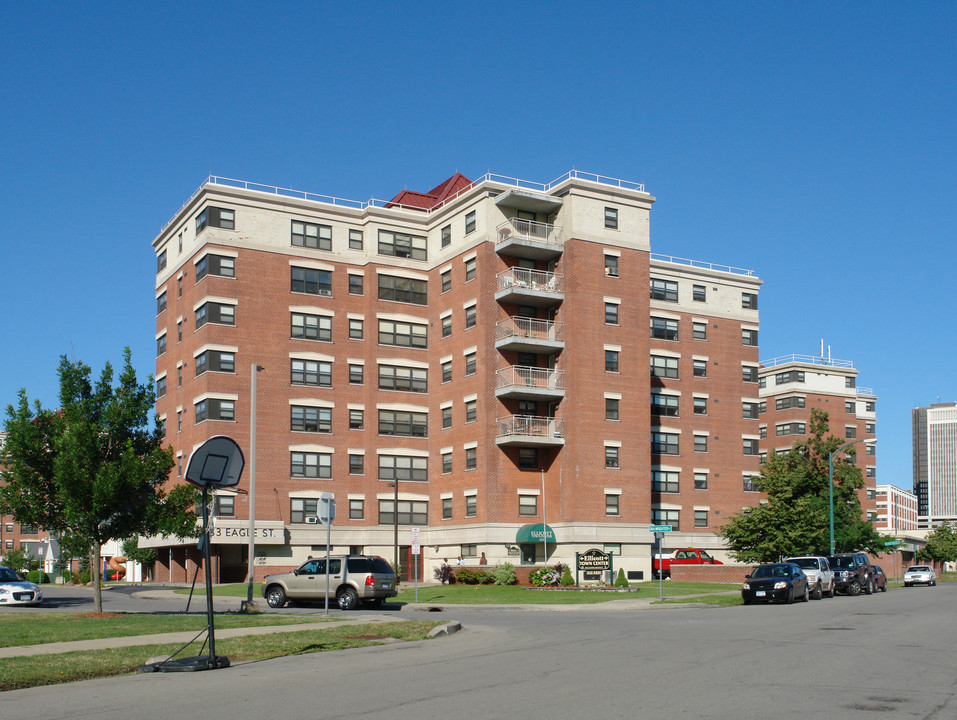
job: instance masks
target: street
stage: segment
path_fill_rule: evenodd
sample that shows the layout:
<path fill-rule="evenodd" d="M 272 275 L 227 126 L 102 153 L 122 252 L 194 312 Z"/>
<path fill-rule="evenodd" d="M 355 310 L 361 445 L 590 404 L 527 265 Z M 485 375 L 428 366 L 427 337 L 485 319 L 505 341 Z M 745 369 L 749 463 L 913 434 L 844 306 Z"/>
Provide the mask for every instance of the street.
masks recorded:
<path fill-rule="evenodd" d="M 590 716 L 606 718 L 856 718 L 881 713 L 886 717 L 951 718 L 957 715 L 954 690 L 957 667 L 950 630 L 957 585 L 895 589 L 872 596 L 840 597 L 799 604 L 712 609 L 680 608 L 620 610 L 607 606 L 580 606 L 570 610 L 445 609 L 440 618 L 461 621 L 464 630 L 449 637 L 425 642 L 300 656 L 240 664 L 223 670 L 193 673 L 133 676 L 4 693 L 0 698 L 4 720 L 82 717 L 137 719 L 201 714 L 208 720 L 256 717 L 357 718 L 375 715 L 386 718 L 560 718 Z M 437 617 L 403 611 L 401 617 Z"/>

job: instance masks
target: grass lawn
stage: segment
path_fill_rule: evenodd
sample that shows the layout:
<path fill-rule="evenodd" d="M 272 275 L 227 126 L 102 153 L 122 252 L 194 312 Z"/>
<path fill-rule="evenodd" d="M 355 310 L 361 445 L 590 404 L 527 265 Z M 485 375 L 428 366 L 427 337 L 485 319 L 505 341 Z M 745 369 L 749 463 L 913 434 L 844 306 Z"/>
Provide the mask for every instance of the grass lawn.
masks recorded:
<path fill-rule="evenodd" d="M 233 663 L 284 656 L 366 646 L 394 640 L 412 641 L 425 639 L 429 630 L 440 622 L 404 622 L 344 626 L 306 631 L 278 633 L 272 635 L 217 639 L 216 646 L 217 655 L 227 657 Z M 52 655 L 0 659 L 0 691 L 68 682 L 94 678 L 135 673 L 151 657 L 168 655 L 180 649 L 180 645 L 153 645 L 88 652 L 75 652 Z M 198 642 L 177 657 L 187 657 L 207 653 Z"/>

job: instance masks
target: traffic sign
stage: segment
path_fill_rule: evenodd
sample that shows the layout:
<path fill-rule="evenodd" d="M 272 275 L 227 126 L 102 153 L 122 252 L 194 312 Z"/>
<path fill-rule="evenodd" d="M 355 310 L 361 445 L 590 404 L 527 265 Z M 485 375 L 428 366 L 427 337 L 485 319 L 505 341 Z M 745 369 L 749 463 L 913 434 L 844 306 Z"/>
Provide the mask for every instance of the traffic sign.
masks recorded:
<path fill-rule="evenodd" d="M 883 544 L 888 547 L 901 545 L 903 543 L 899 540 L 896 540 L 892 541 L 888 541 Z"/>
<path fill-rule="evenodd" d="M 672 532 L 672 526 L 668 525 L 651 525 L 648 529 L 651 533 Z"/>

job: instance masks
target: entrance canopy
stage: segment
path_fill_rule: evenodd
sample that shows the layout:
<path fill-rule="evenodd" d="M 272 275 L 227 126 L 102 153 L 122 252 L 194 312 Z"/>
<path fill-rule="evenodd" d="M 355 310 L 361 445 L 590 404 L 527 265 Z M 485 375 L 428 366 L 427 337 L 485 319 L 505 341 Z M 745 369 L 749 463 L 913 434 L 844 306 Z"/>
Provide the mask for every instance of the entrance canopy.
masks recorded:
<path fill-rule="evenodd" d="M 540 523 L 522 525 L 518 530 L 516 536 L 516 543 L 543 543 L 541 542 L 556 543 L 555 534 L 552 528 L 546 524 Z"/>

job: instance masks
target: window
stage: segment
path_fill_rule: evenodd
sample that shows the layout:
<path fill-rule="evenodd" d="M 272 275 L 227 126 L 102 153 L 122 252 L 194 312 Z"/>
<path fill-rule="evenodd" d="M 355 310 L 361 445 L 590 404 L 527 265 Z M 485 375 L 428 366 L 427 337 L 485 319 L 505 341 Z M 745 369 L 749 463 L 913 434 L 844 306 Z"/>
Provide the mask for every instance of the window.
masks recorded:
<path fill-rule="evenodd" d="M 165 311 L 167 307 L 167 292 L 164 290 L 157 298 L 157 315 L 158 315 Z"/>
<path fill-rule="evenodd" d="M 332 317 L 314 315 L 301 313 L 291 313 L 291 337 L 301 339 L 316 340 L 328 342 L 332 341 Z"/>
<path fill-rule="evenodd" d="M 178 319 L 177 324 L 177 343 L 182 342 L 182 331 L 183 321 Z"/>
<path fill-rule="evenodd" d="M 657 524 L 670 525 L 673 531 L 677 532 L 680 528 L 679 519 L 679 510 L 652 508 L 652 523 Z"/>
<path fill-rule="evenodd" d="M 748 456 L 758 455 L 759 451 L 759 442 L 757 439 L 747 438 L 743 438 L 743 454 Z"/>
<path fill-rule="evenodd" d="M 465 422 L 468 423 L 475 422 L 477 418 L 477 400 L 470 400 L 465 403 Z"/>
<path fill-rule="evenodd" d="M 326 387 L 332 387 L 332 363 L 326 362 L 293 359 L 291 362 L 291 384 L 296 385 L 302 385 Z"/>
<path fill-rule="evenodd" d="M 235 277 L 235 259 L 231 257 L 227 257 L 213 254 L 207 254 L 198 261 L 195 266 L 195 279 L 197 283 L 207 275 L 211 275 L 231 278 Z"/>
<path fill-rule="evenodd" d="M 427 369 L 403 366 L 379 365 L 378 389 L 424 393 L 428 391 Z"/>
<path fill-rule="evenodd" d="M 382 481 L 401 481 L 428 482 L 428 458 L 420 457 L 385 455 L 380 455 L 378 477 Z"/>
<path fill-rule="evenodd" d="M 328 453 L 290 452 L 291 472 L 291 477 L 298 478 L 331 478 L 331 461 L 332 455 Z"/>
<path fill-rule="evenodd" d="M 448 474 L 452 473 L 453 461 L 451 452 L 443 452 L 441 456 L 442 462 L 442 474 Z"/>
<path fill-rule="evenodd" d="M 651 396 L 651 414 L 654 416 L 679 417 L 679 397 L 675 395 L 670 395 L 653 392 Z"/>
<path fill-rule="evenodd" d="M 670 471 L 652 470 L 652 491 L 660 493 L 677 493 L 680 491 L 679 480 L 680 473 L 675 471 Z"/>
<path fill-rule="evenodd" d="M 465 261 L 465 282 L 468 282 L 474 279 L 476 275 L 476 258 L 472 258 Z"/>
<path fill-rule="evenodd" d="M 696 377 L 707 377 L 707 360 L 693 359 L 693 375 Z"/>
<path fill-rule="evenodd" d="M 385 230 L 379 230 L 378 241 L 378 254 L 420 260 L 427 260 L 427 241 L 425 237 L 417 236 Z"/>
<path fill-rule="evenodd" d="M 651 374 L 653 377 L 678 379 L 678 358 L 651 355 Z"/>
<path fill-rule="evenodd" d="M 760 377 L 758 383 L 759 381 L 759 388 L 763 389 L 766 388 L 767 384 L 767 378 L 765 377 Z"/>
<path fill-rule="evenodd" d="M 708 490 L 708 473 L 704 472 L 694 472 L 694 488 L 697 490 Z"/>
<path fill-rule="evenodd" d="M 291 431 L 296 432 L 332 433 L 332 412 L 330 408 L 320 408 L 305 406 L 291 406 Z"/>
<path fill-rule="evenodd" d="M 607 516 L 618 516 L 620 513 L 620 497 L 618 494 L 606 493 L 605 496 L 606 507 L 605 511 Z"/>
<path fill-rule="evenodd" d="M 332 250 L 332 229 L 330 226 L 307 223 L 293 220 L 291 223 L 291 245 L 297 247 L 304 247 L 325 250 Z"/>
<path fill-rule="evenodd" d="M 704 397 L 693 397 L 693 413 L 697 415 L 707 415 L 707 408 L 708 398 Z"/>
<path fill-rule="evenodd" d="M 444 248 L 451 244 L 451 225 L 447 225 L 441 228 L 441 247 Z"/>
<path fill-rule="evenodd" d="M 349 318 L 349 339 L 363 339 L 364 333 L 364 323 L 363 319 L 357 318 Z"/>
<path fill-rule="evenodd" d="M 759 429 L 759 435 L 760 439 L 766 439 L 767 437 L 767 429 L 766 425 L 761 425 Z"/>
<path fill-rule="evenodd" d="M 742 417 L 745 419 L 757 419 L 759 414 L 759 403 L 751 402 L 742 402 Z"/>
<path fill-rule="evenodd" d="M 845 412 L 852 414 L 856 414 L 856 405 L 855 401 L 845 401 Z"/>
<path fill-rule="evenodd" d="M 348 245 L 349 249 L 362 250 L 364 246 L 363 231 L 350 228 L 348 238 Z"/>
<path fill-rule="evenodd" d="M 477 497 L 474 495 L 465 496 L 465 517 L 475 517 L 477 514 Z M 472 551 L 471 555 L 475 556 L 474 545 L 472 545 Z"/>
<path fill-rule="evenodd" d="M 538 457 L 538 452 L 536 448 L 519 448 L 518 453 L 518 465 L 520 469 L 527 470 L 534 470 L 539 468 Z"/>
<path fill-rule="evenodd" d="M 446 361 L 441 363 L 442 379 L 442 383 L 446 383 L 451 381 L 452 377 L 452 365 L 451 361 Z"/>
<path fill-rule="evenodd" d="M 702 322 L 693 322 L 692 326 L 693 328 L 693 339 L 700 340 L 707 340 L 707 324 Z"/>
<path fill-rule="evenodd" d="M 784 410 L 792 408 L 805 408 L 805 397 L 801 396 L 792 396 L 794 397 L 778 398 L 776 400 L 776 410 Z"/>
<path fill-rule="evenodd" d="M 442 338 L 449 337 L 452 333 L 452 318 L 450 314 L 441 318 L 441 334 Z"/>
<path fill-rule="evenodd" d="M 405 347 L 422 348 L 427 348 L 427 324 L 420 324 L 379 319 L 378 342 L 383 345 L 389 345 Z"/>
<path fill-rule="evenodd" d="M 758 382 L 758 368 L 754 366 L 742 366 L 742 381 L 747 382 L 753 383 Z"/>
<path fill-rule="evenodd" d="M 651 278 L 650 285 L 650 297 L 654 300 L 660 300 L 672 302 L 678 302 L 678 286 L 677 282 L 654 278 Z"/>
<path fill-rule="evenodd" d="M 427 305 L 427 281 L 387 275 L 378 275 L 378 296 L 380 300 L 390 300 L 421 305 Z"/>
<path fill-rule="evenodd" d="M 235 325 L 235 308 L 233 305 L 214 302 L 206 302 L 195 311 L 195 327 L 198 329 L 208 322 L 215 324 L 228 325 Z"/>
<path fill-rule="evenodd" d="M 465 309 L 465 327 L 466 329 L 474 327 L 476 324 L 476 306 L 472 305 Z"/>
<path fill-rule="evenodd" d="M 427 437 L 428 414 L 424 412 L 396 411 L 387 410 L 379 410 L 378 431 L 380 435 L 414 437 Z"/>
<path fill-rule="evenodd" d="M 620 418 L 620 400 L 615 398 L 605 398 L 605 420 L 618 421 Z"/>
<path fill-rule="evenodd" d="M 465 376 L 476 374 L 476 353 L 472 352 L 465 355 Z"/>
<path fill-rule="evenodd" d="M 441 288 L 442 294 L 451 290 L 451 270 L 447 270 L 440 274 L 441 282 Z"/>
<path fill-rule="evenodd" d="M 692 285 L 692 297 L 693 301 L 702 302 L 706 301 L 706 287 L 702 285 Z"/>
<path fill-rule="evenodd" d="M 526 517 L 538 517 L 538 496 L 534 495 L 519 495 L 519 516 Z"/>
<path fill-rule="evenodd" d="M 845 388 L 849 388 L 848 389 L 856 387 L 856 378 L 852 377 L 845 377 Z"/>
<path fill-rule="evenodd" d="M 618 325 L 619 323 L 619 306 L 617 303 L 605 302 L 605 324 Z"/>
<path fill-rule="evenodd" d="M 652 338 L 674 341 L 678 340 L 678 321 L 664 318 L 652 317 L 650 323 L 650 333 Z"/>
<path fill-rule="evenodd" d="M 364 276 L 350 273 L 348 276 L 348 290 L 349 294 L 360 295 L 364 295 Z"/>
<path fill-rule="evenodd" d="M 742 345 L 747 346 L 752 346 L 756 347 L 758 344 L 758 331 L 751 329 L 742 329 Z"/>
<path fill-rule="evenodd" d="M 155 394 L 156 398 L 160 398 L 166 396 L 167 386 L 167 381 L 166 376 L 156 379 L 156 390 Z"/>
<path fill-rule="evenodd" d="M 307 517 L 318 517 L 318 499 L 290 498 L 290 524 L 300 524 L 305 523 Z"/>
<path fill-rule="evenodd" d="M 399 501 L 396 515 L 394 500 L 379 500 L 379 513 L 378 524 L 390 526 L 397 522 L 398 525 L 407 525 L 420 526 L 428 524 L 428 501 Z"/>
<path fill-rule="evenodd" d="M 360 475 L 364 474 L 364 454 L 349 454 L 348 458 L 349 466 L 349 475 Z"/>
<path fill-rule="evenodd" d="M 748 492 L 757 492 L 758 490 L 756 486 L 754 481 L 756 477 L 749 475 L 744 475 L 743 478 L 743 491 Z"/>
<path fill-rule="evenodd" d="M 465 219 L 465 233 L 466 235 L 476 230 L 476 211 L 471 211 L 466 214 Z"/>
<path fill-rule="evenodd" d="M 872 422 L 866 422 L 865 425 L 865 433 L 868 435 L 874 435 L 876 432 L 876 424 Z"/>
<path fill-rule="evenodd" d="M 805 382 L 805 372 L 793 370 L 775 374 L 775 385 L 785 384 L 791 382 L 796 382 L 801 383 Z"/>
<path fill-rule="evenodd" d="M 235 370 L 235 353 L 210 350 L 200 354 L 195 357 L 195 375 L 198 376 L 208 371 L 233 373 Z"/>
<path fill-rule="evenodd" d="M 235 515 L 234 498 L 233 496 L 224 496 L 218 495 L 214 497 L 214 504 L 213 515 L 221 517 L 232 517 Z"/>
<path fill-rule="evenodd" d="M 849 425 L 845 427 L 845 438 L 849 440 L 857 437 L 857 427 Z"/>
<path fill-rule="evenodd" d="M 742 309 L 748 309 L 757 310 L 758 308 L 757 295 L 752 293 L 742 293 Z"/>
<path fill-rule="evenodd" d="M 466 448 L 465 453 L 465 471 L 475 470 L 477 467 L 477 448 L 471 447 L 473 448 Z"/>
<path fill-rule="evenodd" d="M 183 369 L 182 365 L 178 365 L 177 370 L 177 387 L 182 387 L 183 373 Z"/>
<path fill-rule="evenodd" d="M 873 444 L 865 444 L 865 456 L 870 457 L 876 457 L 876 445 L 872 443 Z"/>
<path fill-rule="evenodd" d="M 867 468 L 866 466 L 866 477 L 869 478 L 875 478 L 876 476 L 876 468 L 872 466 L 868 466 Z"/>
<path fill-rule="evenodd" d="M 865 404 L 865 412 L 867 412 L 871 413 L 875 411 L 875 406 L 876 406 L 875 402 L 871 401 L 867 401 Z"/>
<path fill-rule="evenodd" d="M 364 499 L 349 499 L 349 520 L 364 520 Z"/>
<path fill-rule="evenodd" d="M 619 372 L 619 351 L 605 350 L 605 371 L 617 373 Z"/>
<path fill-rule="evenodd" d="M 166 353 L 167 347 L 167 337 L 165 333 L 156 339 L 157 347 L 156 353 L 158 357 Z"/>
<path fill-rule="evenodd" d="M 695 509 L 694 512 L 694 526 L 697 528 L 704 528 L 708 527 L 708 517 L 709 513 L 708 510 L 699 510 Z"/>
<path fill-rule="evenodd" d="M 611 446 L 605 446 L 604 450 L 605 452 L 605 468 L 619 468 L 620 466 L 619 462 L 620 448 Z"/>
<path fill-rule="evenodd" d="M 356 384 L 360 385 L 364 383 L 364 366 L 360 364 L 349 364 L 349 384 Z"/>
<path fill-rule="evenodd" d="M 609 277 L 619 277 L 619 257 L 617 256 L 604 254 L 605 275 Z"/>
<path fill-rule="evenodd" d="M 207 227 L 215 227 L 225 229 L 235 229 L 235 214 L 233 210 L 211 206 L 207 206 L 196 216 L 196 233 L 198 234 Z"/>
<path fill-rule="evenodd" d="M 294 292 L 318 295 L 332 296 L 331 271 L 299 267 L 291 267 L 291 291 Z"/>
<path fill-rule="evenodd" d="M 362 430 L 364 427 L 364 411 L 360 409 L 349 409 L 349 430 Z"/>
<path fill-rule="evenodd" d="M 695 434 L 693 448 L 695 453 L 706 453 L 708 450 L 708 435 L 703 435 Z"/>
<path fill-rule="evenodd" d="M 442 499 L 442 519 L 447 520 L 452 519 L 453 515 L 453 498 L 447 497 Z"/>
<path fill-rule="evenodd" d="M 604 207 L 604 227 L 611 229 L 618 229 L 618 212 L 617 208 L 609 207 Z"/>
<path fill-rule="evenodd" d="M 776 425 L 776 436 L 801 435 L 805 434 L 805 423 L 801 422 L 794 422 L 790 423 L 781 423 Z"/>
<path fill-rule="evenodd" d="M 167 267 L 167 251 L 165 248 L 157 255 L 157 274 L 163 270 Z"/>
<path fill-rule="evenodd" d="M 652 432 L 652 453 L 666 455 L 679 455 L 679 434 L 674 433 Z"/>

